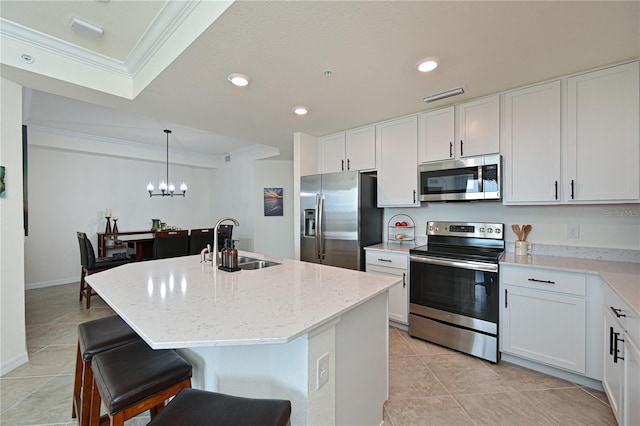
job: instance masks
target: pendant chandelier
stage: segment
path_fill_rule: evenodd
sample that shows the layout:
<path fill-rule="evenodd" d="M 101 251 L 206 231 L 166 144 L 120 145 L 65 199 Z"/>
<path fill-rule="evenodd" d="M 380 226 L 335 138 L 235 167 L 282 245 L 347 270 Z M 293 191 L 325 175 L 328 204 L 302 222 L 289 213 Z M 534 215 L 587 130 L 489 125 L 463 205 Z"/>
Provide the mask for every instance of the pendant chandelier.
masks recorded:
<path fill-rule="evenodd" d="M 158 188 L 161 192 L 154 192 L 154 186 L 150 181 L 147 186 L 147 190 L 150 196 L 150 197 L 157 196 L 163 196 L 161 197 L 169 196 L 173 197 L 175 195 L 186 197 L 187 186 L 184 180 L 180 185 L 179 192 L 175 192 L 175 187 L 172 182 L 169 181 L 169 160 L 168 162 L 169 151 L 168 147 L 169 141 L 169 134 L 173 132 L 167 129 L 163 129 L 166 134 L 166 150 L 167 154 L 166 165 L 166 180 L 161 180 Z"/>

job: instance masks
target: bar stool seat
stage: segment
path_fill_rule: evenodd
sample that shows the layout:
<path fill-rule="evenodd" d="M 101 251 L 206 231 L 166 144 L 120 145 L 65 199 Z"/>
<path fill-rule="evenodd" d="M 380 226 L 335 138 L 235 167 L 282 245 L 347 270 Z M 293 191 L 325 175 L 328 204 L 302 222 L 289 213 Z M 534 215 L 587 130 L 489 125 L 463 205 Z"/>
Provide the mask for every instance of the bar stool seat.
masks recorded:
<path fill-rule="evenodd" d="M 103 401 L 108 413 L 111 425 L 123 425 L 124 421 L 150 409 L 152 418 L 164 407 L 164 401 L 177 394 L 180 390 L 191 386 L 192 366 L 173 350 L 154 350 L 141 340 L 94 355 L 91 367 L 93 371 L 94 381 L 93 385 L 91 415 L 91 425 L 100 425 L 100 403 Z"/>
<path fill-rule="evenodd" d="M 147 426 L 173 426 L 178 425 L 201 426 L 244 426 L 249 425 L 272 426 L 284 426 L 290 424 L 291 404 L 289 400 L 271 399 L 258 399 L 241 397 L 195 389 L 183 389 Z"/>
<path fill-rule="evenodd" d="M 78 326 L 78 340 L 74 387 L 73 395 L 72 418 L 78 417 L 80 426 L 85 426 L 89 424 L 91 390 L 93 379 L 91 364 L 92 359 L 95 354 L 141 339 L 137 333 L 126 324 L 119 316 L 115 315 L 83 323 Z"/>

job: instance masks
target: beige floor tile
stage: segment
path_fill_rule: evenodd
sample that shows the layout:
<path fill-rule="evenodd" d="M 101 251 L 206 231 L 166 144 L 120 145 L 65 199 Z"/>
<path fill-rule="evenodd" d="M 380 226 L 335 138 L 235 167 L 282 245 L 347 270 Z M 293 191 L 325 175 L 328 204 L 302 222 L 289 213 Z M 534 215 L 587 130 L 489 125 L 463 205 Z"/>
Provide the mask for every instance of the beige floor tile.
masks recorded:
<path fill-rule="evenodd" d="M 62 345 L 58 346 L 52 345 L 44 349 L 29 357 L 29 361 L 3 376 L 3 378 L 31 377 L 38 376 L 53 376 L 68 371 L 69 368 L 75 365 L 76 351 L 76 345 Z"/>
<path fill-rule="evenodd" d="M 0 411 L 4 412 L 51 380 L 53 379 L 50 375 L 46 377 L 12 378 L 4 378 L 0 379 Z"/>
<path fill-rule="evenodd" d="M 420 398 L 432 396 L 447 395 L 448 391 L 433 374 L 423 363 L 418 356 L 400 356 L 390 358 L 389 375 L 389 400 L 412 398 Z"/>
<path fill-rule="evenodd" d="M 389 356 L 406 355 L 416 355 L 415 351 L 411 347 L 407 341 L 401 336 L 401 332 L 395 328 L 391 328 L 389 332 Z"/>
<path fill-rule="evenodd" d="M 71 416 L 72 406 L 73 375 L 61 375 L 52 378 L 40 388 L 29 395 L 20 402 L 2 413 L 2 424 L 13 425 L 22 425 L 67 424 L 73 420 Z"/>
<path fill-rule="evenodd" d="M 598 399 L 578 388 L 563 389 L 525 392 L 526 397 L 534 404 L 542 410 L 556 423 L 562 425 L 616 425 L 616 421 L 609 405 L 602 402 Z"/>
<path fill-rule="evenodd" d="M 545 415 L 544 411 L 540 409 L 528 399 L 524 393 L 520 392 L 505 392 L 503 393 L 491 393 L 456 395 L 455 397 L 458 402 L 475 423 L 481 425 L 503 425 L 507 426 L 518 425 L 552 425 L 554 424 L 551 418 Z"/>
<path fill-rule="evenodd" d="M 443 384 L 451 394 L 480 393 L 513 391 L 513 389 L 509 384 L 493 371 L 485 366 L 479 359 L 462 354 L 454 354 L 450 355 L 423 355 L 421 358 L 429 368 Z"/>
<path fill-rule="evenodd" d="M 27 346 L 46 346 L 52 344 L 73 344 L 77 343 L 77 324 L 42 324 L 40 325 L 30 325 L 26 327 L 27 335 Z"/>
<path fill-rule="evenodd" d="M 601 391 L 590 388 L 589 387 L 579 386 L 581 389 L 602 402 L 610 406 L 610 403 L 605 393 Z"/>
<path fill-rule="evenodd" d="M 506 362 L 502 361 L 497 364 L 492 364 L 488 362 L 484 362 L 485 366 L 490 369 L 507 382 L 514 389 L 519 391 L 530 390 L 536 390 L 560 388 L 575 387 L 573 383 Z"/>
<path fill-rule="evenodd" d="M 440 397 L 435 397 L 415 399 L 392 400 L 385 402 L 385 411 L 390 422 L 394 426 L 451 425 L 461 426 L 474 424 L 453 397 L 449 396 L 442 396 Z"/>

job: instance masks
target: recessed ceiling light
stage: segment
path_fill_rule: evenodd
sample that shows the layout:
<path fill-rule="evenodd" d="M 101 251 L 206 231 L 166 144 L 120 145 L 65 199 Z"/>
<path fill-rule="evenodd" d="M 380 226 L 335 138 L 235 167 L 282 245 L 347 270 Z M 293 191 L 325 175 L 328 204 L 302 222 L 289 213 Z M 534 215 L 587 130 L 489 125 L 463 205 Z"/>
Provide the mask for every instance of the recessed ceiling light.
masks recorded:
<path fill-rule="evenodd" d="M 433 70 L 437 67 L 439 63 L 439 59 L 435 57 L 429 57 L 421 60 L 416 64 L 416 68 L 421 72 L 428 72 Z"/>
<path fill-rule="evenodd" d="M 249 77 L 243 74 L 236 73 L 232 73 L 227 77 L 228 81 L 232 83 L 234 85 L 239 87 L 243 87 L 248 85 L 250 81 Z"/>
<path fill-rule="evenodd" d="M 305 115 L 308 113 L 308 109 L 306 107 L 302 106 L 298 106 L 293 108 L 293 112 L 297 115 Z"/>

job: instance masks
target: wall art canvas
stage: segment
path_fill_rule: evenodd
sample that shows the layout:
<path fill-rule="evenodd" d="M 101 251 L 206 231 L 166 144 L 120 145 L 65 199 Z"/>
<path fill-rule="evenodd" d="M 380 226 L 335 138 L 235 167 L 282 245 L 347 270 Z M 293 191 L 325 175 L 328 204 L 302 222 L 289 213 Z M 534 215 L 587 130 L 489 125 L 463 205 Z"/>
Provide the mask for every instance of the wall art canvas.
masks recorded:
<path fill-rule="evenodd" d="M 5 168 L 4 166 L 0 166 L 0 198 L 5 198 L 6 196 L 5 176 Z"/>
<path fill-rule="evenodd" d="M 264 216 L 283 216 L 283 188 L 264 188 Z"/>

